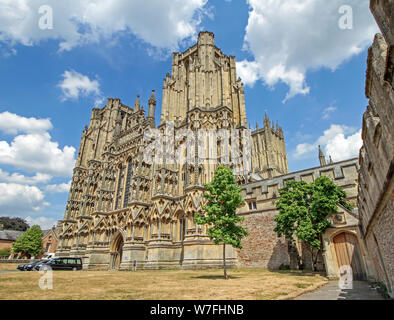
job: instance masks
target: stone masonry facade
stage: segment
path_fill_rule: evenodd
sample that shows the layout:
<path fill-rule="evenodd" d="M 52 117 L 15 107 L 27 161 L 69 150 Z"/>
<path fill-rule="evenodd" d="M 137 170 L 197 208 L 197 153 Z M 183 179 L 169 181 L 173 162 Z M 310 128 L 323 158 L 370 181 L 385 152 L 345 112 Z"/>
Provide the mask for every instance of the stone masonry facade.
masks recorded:
<path fill-rule="evenodd" d="M 284 237 L 278 238 L 274 230 L 276 224 L 274 219 L 278 212 L 276 209 L 276 203 L 279 199 L 279 190 L 284 186 L 287 181 L 304 181 L 308 183 L 312 182 L 321 176 L 326 176 L 333 180 L 335 184 L 343 188 L 347 195 L 347 201 L 356 203 L 357 199 L 358 177 L 358 159 L 353 159 L 340 162 L 325 164 L 322 166 L 278 176 L 272 179 L 264 180 L 243 185 L 242 193 L 246 204 L 239 209 L 239 214 L 245 218 L 242 225 L 247 228 L 249 235 L 242 241 L 243 247 L 241 250 L 237 250 L 238 266 L 243 267 L 252 267 L 274 269 L 278 269 L 282 264 L 287 265 L 294 269 L 298 268 L 296 254 L 301 255 L 302 261 L 306 269 L 311 269 L 311 262 L 306 253 L 302 251 L 302 244 L 298 244 L 298 248 L 292 248 Z"/>
<path fill-rule="evenodd" d="M 118 99 L 108 99 L 106 107 L 93 109 L 90 124 L 83 131 L 64 218 L 59 224 L 58 256 L 77 256 L 83 258 L 85 269 L 116 269 L 127 270 L 135 267 L 147 269 L 170 268 L 196 268 L 217 267 L 222 265 L 222 249 L 211 242 L 206 233 L 206 226 L 196 225 L 193 218 L 204 204 L 203 185 L 212 179 L 215 169 L 222 164 L 228 164 L 233 170 L 240 185 L 288 173 L 287 157 L 282 127 L 271 123 L 266 114 L 263 127 L 251 132 L 247 128 L 244 91 L 243 84 L 236 74 L 235 57 L 226 55 L 214 44 L 214 35 L 209 32 L 200 32 L 197 43 L 184 52 L 173 54 L 172 72 L 164 78 L 160 126 L 156 128 L 155 119 L 156 100 L 154 90 L 149 100 L 147 116 L 138 96 L 133 108 L 125 105 Z M 152 142 L 144 133 L 156 129 L 165 137 L 172 137 L 174 143 L 164 142 L 165 147 L 162 153 L 150 149 Z M 236 252 L 228 245 L 228 264 L 234 267 L 237 263 Z M 218 132 L 214 140 L 199 137 L 202 130 Z M 167 151 L 172 148 L 185 161 L 171 161 Z M 229 145 L 240 145 L 240 155 L 225 152 Z M 250 133 L 250 149 L 242 144 L 241 140 L 245 131 Z M 163 162 L 148 161 L 159 157 Z M 190 132 L 191 136 L 185 136 L 183 132 Z M 206 143 L 201 148 L 201 139 Z M 213 153 L 215 162 L 210 161 Z M 240 158 L 249 160 L 239 162 Z M 243 158 L 247 153 L 251 157 Z"/>
<path fill-rule="evenodd" d="M 363 118 L 362 134 L 363 146 L 360 151 L 359 196 L 359 208 L 360 220 L 363 236 L 369 253 L 374 264 L 376 280 L 386 285 L 389 293 L 393 296 L 394 284 L 394 185 L 393 181 L 394 161 L 394 124 L 393 117 L 394 107 L 393 80 L 394 58 L 394 0 L 372 0 L 369 6 L 383 34 L 376 34 L 373 44 L 369 50 L 368 55 L 366 85 L 366 97 L 370 100 Z"/>
<path fill-rule="evenodd" d="M 210 182 L 218 165 L 225 164 L 233 169 L 246 203 L 238 211 L 249 234 L 243 241 L 243 248 L 238 251 L 226 245 L 227 264 L 231 267 L 247 267 L 277 269 L 283 264 L 295 269 L 302 263 L 307 270 L 313 267 L 303 244 L 290 245 L 286 239 L 277 237 L 275 231 L 276 203 L 279 197 L 279 190 L 290 180 L 312 182 L 320 176 L 327 176 L 347 192 L 347 200 L 359 207 L 351 212 L 341 207 L 337 213 L 330 216 L 331 226 L 323 236 L 324 248 L 318 264 L 331 277 L 338 277 L 342 263 L 337 252 L 340 248 L 339 238 L 350 239 L 345 245 L 357 251 L 360 274 L 368 279 L 379 279 L 392 293 L 393 281 L 393 171 L 393 51 L 392 1 L 371 0 L 371 8 L 385 36 L 377 35 L 368 55 L 366 94 L 370 101 L 363 119 L 362 135 L 364 142 L 359 158 L 334 163 L 327 160 L 319 147 L 320 167 L 289 173 L 283 130 L 265 115 L 263 127 L 250 132 L 250 148 L 242 145 L 242 140 L 247 124 L 243 83 L 236 73 L 235 57 L 226 55 L 215 45 L 213 33 L 200 32 L 197 43 L 182 53 L 173 53 L 171 72 L 164 77 L 160 124 L 156 128 L 155 119 L 156 100 L 154 90 L 148 102 L 147 116 L 138 95 L 132 109 L 117 99 L 108 99 L 106 107 L 93 109 L 90 123 L 83 132 L 64 218 L 58 225 L 57 256 L 82 256 L 85 269 L 146 269 L 179 268 L 188 269 L 222 267 L 222 248 L 213 244 L 206 233 L 206 226 L 195 225 L 194 216 L 204 204 L 204 184 Z M 172 137 L 175 143 L 166 143 L 162 155 L 150 148 L 153 140 L 146 140 L 145 132 L 156 129 L 165 137 Z M 198 135 L 201 130 L 221 132 L 214 140 L 202 138 Z M 241 145 L 240 156 L 230 152 L 229 158 L 225 158 L 225 149 L 231 145 Z M 172 150 L 185 161 L 173 162 L 166 152 Z M 191 138 L 184 135 L 185 131 L 192 132 L 192 144 L 185 148 L 183 144 Z M 159 157 L 164 160 L 159 163 L 148 161 Z M 249 153 L 248 161 L 237 161 Z M 234 130 L 239 130 L 236 136 L 230 133 Z M 211 162 L 212 150 L 216 162 Z M 204 148 L 200 143 L 204 139 Z"/>

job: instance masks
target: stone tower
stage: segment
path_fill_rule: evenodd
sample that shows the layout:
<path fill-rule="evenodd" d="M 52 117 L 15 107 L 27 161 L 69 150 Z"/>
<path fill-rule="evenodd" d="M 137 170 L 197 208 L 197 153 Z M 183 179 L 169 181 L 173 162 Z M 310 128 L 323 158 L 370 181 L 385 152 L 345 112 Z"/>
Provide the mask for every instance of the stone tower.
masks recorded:
<path fill-rule="evenodd" d="M 287 156 L 284 138 L 283 130 L 277 123 L 276 128 L 272 123 L 272 127 L 268 117 L 266 113 L 264 120 L 264 125 L 262 129 L 257 128 L 252 133 L 252 163 L 253 171 L 259 174 L 264 179 L 270 179 L 277 176 L 289 173 Z"/>
<path fill-rule="evenodd" d="M 197 107 L 203 110 L 213 110 L 220 106 L 226 106 L 232 111 L 234 123 L 238 126 L 246 126 L 246 120 L 245 101 L 243 85 L 240 78 L 236 79 L 236 65 L 234 56 L 226 56 L 220 49 L 215 46 L 214 39 L 214 34 L 210 32 L 201 32 L 198 38 L 198 42 L 183 53 L 174 53 L 172 61 L 172 74 L 167 73 L 166 77 L 163 84 L 163 95 L 161 119 L 161 123 L 168 121 L 185 120 L 189 111 L 194 108 Z"/>

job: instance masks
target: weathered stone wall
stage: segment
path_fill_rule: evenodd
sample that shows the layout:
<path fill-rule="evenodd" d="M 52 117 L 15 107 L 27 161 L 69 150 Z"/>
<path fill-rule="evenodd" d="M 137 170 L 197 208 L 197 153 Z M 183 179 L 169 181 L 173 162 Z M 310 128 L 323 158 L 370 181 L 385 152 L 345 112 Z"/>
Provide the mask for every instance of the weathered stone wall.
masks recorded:
<path fill-rule="evenodd" d="M 381 29 L 387 40 L 392 46 L 394 43 L 394 0 L 371 0 L 370 5 L 371 11 L 374 16 L 376 21 Z"/>
<path fill-rule="evenodd" d="M 28 263 L 36 260 L 32 259 L 0 259 L 0 263 L 7 264 L 13 264 L 17 263 L 19 264 Z"/>
<path fill-rule="evenodd" d="M 376 279 L 386 285 L 389 291 L 393 291 L 394 259 L 394 244 L 393 237 L 394 213 L 394 199 L 393 201 L 394 194 L 391 190 L 391 195 L 392 199 L 388 202 L 386 207 L 382 211 L 371 230 L 366 237 L 366 243 L 369 254 L 374 264 L 374 268 L 376 272 Z"/>
<path fill-rule="evenodd" d="M 390 0 L 386 1 L 372 0 L 371 9 L 379 26 L 384 35 L 377 34 L 368 53 L 368 62 L 366 82 L 366 95 L 369 100 L 369 104 L 363 118 L 363 126 L 362 130 L 363 146 L 360 152 L 359 193 L 358 198 L 360 219 L 366 245 L 373 262 L 377 280 L 385 284 L 393 295 L 394 279 L 394 218 L 393 214 L 394 210 L 393 172 L 394 168 L 394 122 L 393 118 L 394 106 L 393 83 L 393 70 L 394 60 L 392 19 L 394 1 Z"/>
<path fill-rule="evenodd" d="M 379 218 L 376 222 L 374 229 L 374 233 L 378 242 L 387 273 L 390 278 L 391 284 L 393 284 L 394 268 L 394 232 L 393 228 L 394 224 L 394 189 L 391 188 L 390 196 L 391 200 L 389 200 L 384 208 L 383 208 Z"/>

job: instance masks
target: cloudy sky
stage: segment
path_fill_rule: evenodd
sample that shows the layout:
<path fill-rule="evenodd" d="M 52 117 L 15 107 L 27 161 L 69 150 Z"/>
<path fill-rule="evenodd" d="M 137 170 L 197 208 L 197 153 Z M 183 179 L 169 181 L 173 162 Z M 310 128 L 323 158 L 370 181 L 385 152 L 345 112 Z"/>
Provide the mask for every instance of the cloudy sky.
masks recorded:
<path fill-rule="evenodd" d="M 0 215 L 25 217 L 29 223 L 48 228 L 63 217 L 71 176 L 82 131 L 89 121 L 92 106 L 102 107 L 107 97 L 118 97 L 127 105 L 133 105 L 136 95 L 140 94 L 145 107 L 152 89 L 156 89 L 159 108 L 155 118 L 159 123 L 162 79 L 171 67 L 171 52 L 184 50 L 195 42 L 199 30 L 214 31 L 216 45 L 229 55 L 236 55 L 237 71 L 246 86 L 246 109 L 250 127 L 262 126 L 265 111 L 284 128 L 290 169 L 294 171 L 318 165 L 317 150 L 318 144 L 335 161 L 356 157 L 361 146 L 361 117 L 367 105 L 364 89 L 367 49 L 378 29 L 368 9 L 369 0 L 112 0 L 72 0 L 66 1 L 44 0 L 0 0 Z"/>

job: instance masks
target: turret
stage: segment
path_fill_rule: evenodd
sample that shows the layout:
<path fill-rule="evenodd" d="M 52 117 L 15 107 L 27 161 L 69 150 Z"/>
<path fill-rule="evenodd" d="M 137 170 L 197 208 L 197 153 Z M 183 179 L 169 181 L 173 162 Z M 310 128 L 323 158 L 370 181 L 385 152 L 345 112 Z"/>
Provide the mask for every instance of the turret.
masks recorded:
<path fill-rule="evenodd" d="M 155 114 L 156 101 L 155 96 L 155 90 L 152 90 L 152 94 L 149 100 L 148 118 L 153 118 L 154 120 Z"/>
<path fill-rule="evenodd" d="M 121 111 L 119 108 L 118 111 L 117 118 L 115 122 L 114 137 L 119 136 L 121 132 L 122 124 L 122 120 Z"/>
<path fill-rule="evenodd" d="M 319 158 L 320 164 L 321 166 L 325 166 L 326 165 L 326 161 L 325 156 L 322 150 L 320 144 L 319 146 Z"/>
<path fill-rule="evenodd" d="M 137 95 L 137 98 L 134 105 L 134 112 L 140 111 L 141 108 L 140 103 L 140 95 Z"/>
<path fill-rule="evenodd" d="M 264 123 L 264 127 L 265 129 L 269 129 L 270 127 L 270 121 L 267 114 L 265 113 Z"/>

